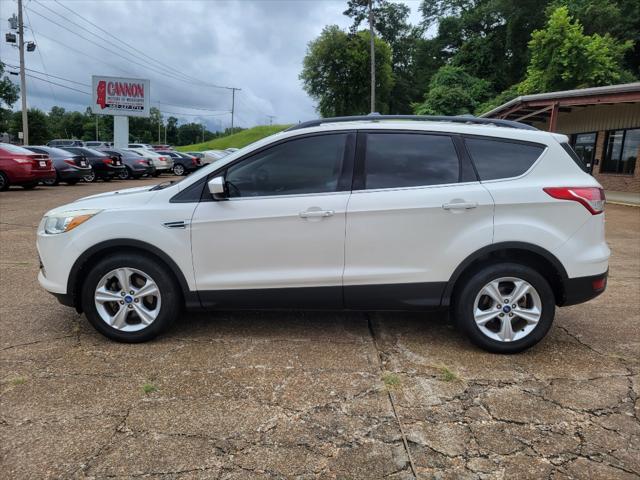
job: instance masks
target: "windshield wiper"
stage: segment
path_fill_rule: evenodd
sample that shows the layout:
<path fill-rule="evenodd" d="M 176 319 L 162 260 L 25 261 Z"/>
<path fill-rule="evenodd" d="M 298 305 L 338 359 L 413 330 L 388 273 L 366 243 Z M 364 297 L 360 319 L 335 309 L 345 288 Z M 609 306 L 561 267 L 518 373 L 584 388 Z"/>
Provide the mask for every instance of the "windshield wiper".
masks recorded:
<path fill-rule="evenodd" d="M 161 190 L 170 186 L 176 182 L 173 180 L 170 181 L 167 181 L 159 184 L 152 187 L 149 191 L 154 191 Z"/>

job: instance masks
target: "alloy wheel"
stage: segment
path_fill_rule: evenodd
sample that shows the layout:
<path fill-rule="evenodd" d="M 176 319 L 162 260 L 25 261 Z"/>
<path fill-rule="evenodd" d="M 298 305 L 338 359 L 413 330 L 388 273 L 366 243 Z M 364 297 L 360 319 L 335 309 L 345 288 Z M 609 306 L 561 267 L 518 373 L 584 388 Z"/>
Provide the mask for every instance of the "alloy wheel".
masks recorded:
<path fill-rule="evenodd" d="M 536 327 L 541 318 L 542 312 L 542 302 L 540 296 L 534 287 L 525 280 L 514 277 L 503 277 L 491 281 L 482 288 L 474 300 L 473 315 L 477 327 L 487 337 L 500 342 L 513 342 L 522 339 L 530 334 Z"/>
<path fill-rule="evenodd" d="M 104 275 L 97 284 L 94 295 L 95 306 L 100 317 L 106 324 L 115 329 L 125 332 L 134 332 L 144 329 L 153 323 L 159 315 L 161 306 L 161 296 L 159 288 L 155 281 L 146 273 L 137 269 L 126 267 L 122 267 L 113 270 Z"/>
<path fill-rule="evenodd" d="M 92 172 L 84 176 L 83 179 L 85 182 L 90 183 L 94 181 L 96 177 L 95 173 L 93 170 Z"/>
<path fill-rule="evenodd" d="M 173 168 L 173 173 L 176 175 L 180 176 L 184 175 L 185 171 L 184 166 L 180 164 L 176 164 Z"/>

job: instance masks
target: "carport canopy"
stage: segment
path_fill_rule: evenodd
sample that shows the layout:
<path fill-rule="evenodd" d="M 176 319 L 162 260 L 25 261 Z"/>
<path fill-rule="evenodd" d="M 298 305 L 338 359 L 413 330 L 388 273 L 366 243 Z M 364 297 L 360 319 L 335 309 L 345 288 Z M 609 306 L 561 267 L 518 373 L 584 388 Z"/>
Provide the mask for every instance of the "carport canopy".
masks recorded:
<path fill-rule="evenodd" d="M 633 83 L 546 93 L 520 96 L 492 110 L 481 115 L 480 117 L 510 120 L 526 123 L 543 122 L 548 124 L 548 131 L 556 132 L 558 115 L 562 111 L 568 113 L 579 109 L 594 105 L 618 104 L 623 103 L 640 103 L 640 82 Z"/>

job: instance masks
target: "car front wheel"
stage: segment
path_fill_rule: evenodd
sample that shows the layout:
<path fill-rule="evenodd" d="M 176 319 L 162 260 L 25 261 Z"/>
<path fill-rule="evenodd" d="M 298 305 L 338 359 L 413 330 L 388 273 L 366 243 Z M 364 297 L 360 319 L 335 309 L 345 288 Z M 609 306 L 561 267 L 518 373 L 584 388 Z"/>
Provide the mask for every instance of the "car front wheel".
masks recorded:
<path fill-rule="evenodd" d="M 507 354 L 520 352 L 533 346 L 545 336 L 552 324 L 555 311 L 555 298 L 549 282 L 535 270 L 524 265 L 512 263 L 501 263 L 483 267 L 466 280 L 454 297 L 453 314 L 456 324 L 469 338 L 473 343 L 490 352 Z"/>
<path fill-rule="evenodd" d="M 81 295 L 83 309 L 89 321 L 100 333 L 113 340 L 130 343 L 144 342 L 155 337 L 163 331 L 173 322 L 180 312 L 181 298 L 178 286 L 170 272 L 151 257 L 123 253 L 108 257 L 99 262 L 91 269 L 83 283 Z"/>

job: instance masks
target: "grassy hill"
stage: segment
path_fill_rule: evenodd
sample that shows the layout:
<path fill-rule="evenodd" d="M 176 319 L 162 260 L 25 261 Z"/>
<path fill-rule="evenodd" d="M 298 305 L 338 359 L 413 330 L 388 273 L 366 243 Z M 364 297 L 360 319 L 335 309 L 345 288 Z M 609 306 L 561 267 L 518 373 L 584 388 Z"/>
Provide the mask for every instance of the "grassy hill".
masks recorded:
<path fill-rule="evenodd" d="M 222 150 L 231 147 L 241 148 L 249 144 L 268 136 L 281 131 L 289 127 L 291 125 L 272 125 L 268 126 L 258 126 L 227 136 L 215 139 L 207 142 L 185 146 L 177 147 L 177 151 L 198 151 L 219 149 Z"/>

